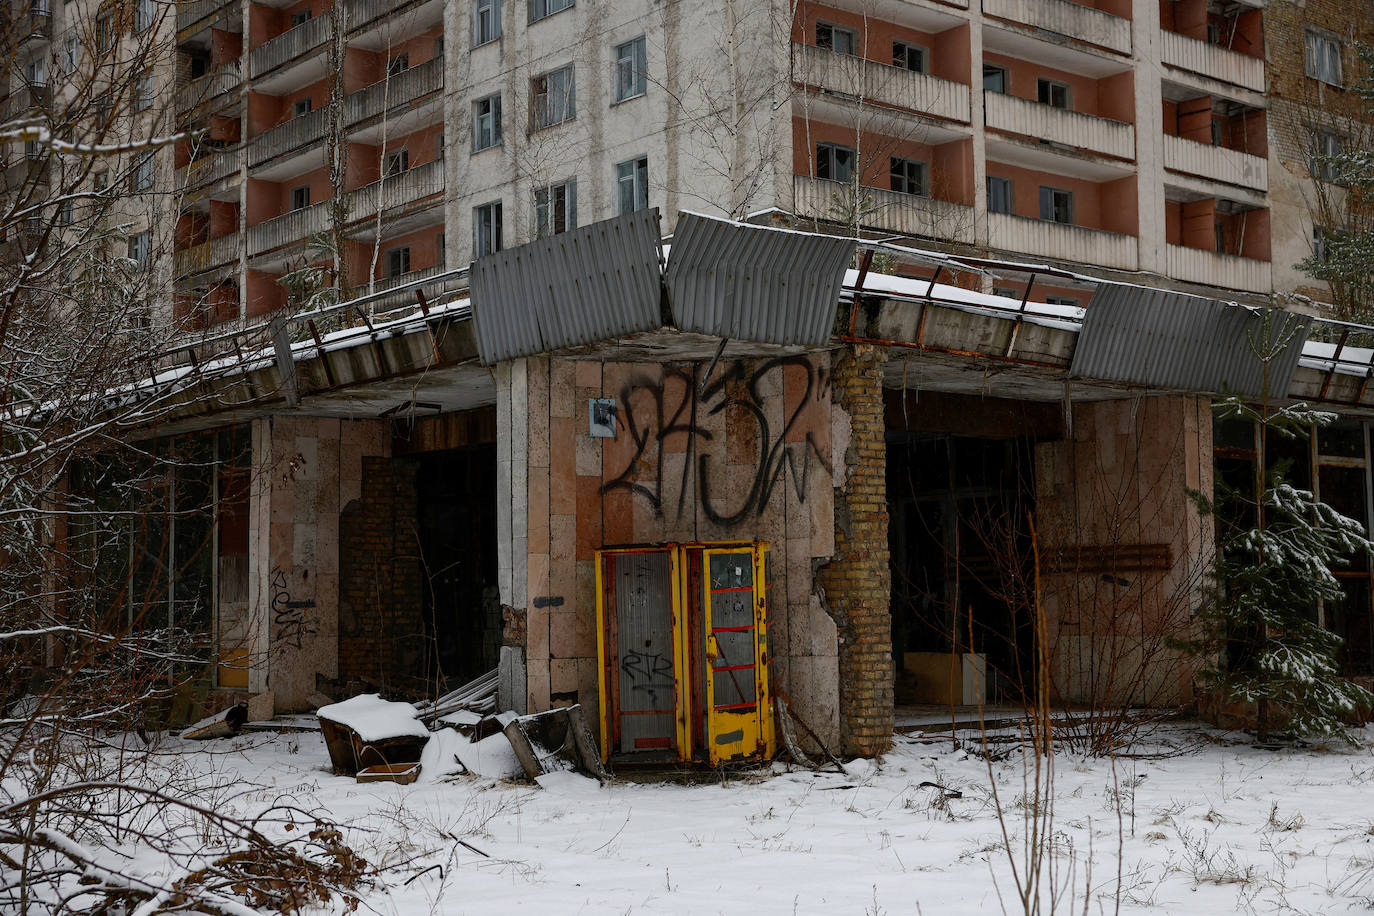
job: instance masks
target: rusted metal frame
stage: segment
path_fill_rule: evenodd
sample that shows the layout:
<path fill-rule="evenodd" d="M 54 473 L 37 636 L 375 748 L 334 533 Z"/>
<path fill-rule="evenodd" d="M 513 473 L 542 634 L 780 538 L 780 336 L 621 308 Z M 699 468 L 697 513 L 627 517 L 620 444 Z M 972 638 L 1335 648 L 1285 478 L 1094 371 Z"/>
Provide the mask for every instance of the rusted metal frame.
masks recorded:
<path fill-rule="evenodd" d="M 1318 398 L 1322 400 L 1326 399 L 1327 394 L 1340 361 L 1342 353 L 1349 336 L 1350 328 L 1343 328 L 1338 341 L 1336 349 L 1331 359 L 1331 363 L 1326 373 Z"/>
<path fill-rule="evenodd" d="M 919 340 L 924 328 L 924 311 L 923 309 L 921 326 L 918 332 L 918 342 L 903 341 L 878 338 L 845 336 L 840 339 L 846 343 L 871 345 L 931 352 L 1011 364 L 1062 371 L 1067 370 L 1068 366 L 1016 357 L 991 354 L 936 345 L 927 345 Z"/>
<path fill-rule="evenodd" d="M 1374 373 L 1374 369 L 1366 370 L 1352 403 L 1357 405 L 1362 403 L 1364 395 L 1370 379 L 1371 373 Z"/>
<path fill-rule="evenodd" d="M 316 345 L 319 358 L 324 370 L 328 384 L 332 389 L 337 383 L 324 348 L 321 336 L 314 319 L 307 319 L 306 324 Z"/>
<path fill-rule="evenodd" d="M 856 281 L 854 294 L 851 301 L 851 309 L 849 327 L 849 334 L 854 336 L 856 329 L 857 314 L 860 303 L 860 298 L 864 290 L 865 281 L 873 259 L 874 249 L 866 249 L 861 259 L 858 275 Z"/>
<path fill-rule="evenodd" d="M 1017 310 L 1017 315 L 1004 352 L 1004 357 L 1010 357 L 1014 348 L 1021 328 L 1024 322 L 1027 304 L 1032 288 L 1037 276 L 1037 272 L 1031 271 Z"/>

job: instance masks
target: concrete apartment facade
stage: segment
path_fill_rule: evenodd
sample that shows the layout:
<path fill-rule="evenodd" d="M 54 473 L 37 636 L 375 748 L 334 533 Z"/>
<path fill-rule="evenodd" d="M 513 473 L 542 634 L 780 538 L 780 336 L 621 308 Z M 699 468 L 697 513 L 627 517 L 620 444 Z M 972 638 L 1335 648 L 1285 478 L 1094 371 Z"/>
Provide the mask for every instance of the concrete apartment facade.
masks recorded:
<path fill-rule="evenodd" d="M 270 361 L 209 384 L 219 399 L 191 402 L 157 431 L 212 449 L 208 703 L 249 696 L 256 715 L 301 710 L 359 688 L 417 697 L 499 666 L 504 706 L 528 712 L 579 701 L 617 722 L 633 690 L 673 690 L 680 730 L 605 726 L 618 750 L 708 755 L 715 646 L 702 636 L 713 560 L 726 555 L 756 602 L 753 702 L 781 695 L 830 747 L 878 753 L 891 735 L 894 703 L 1013 700 L 1032 686 L 1033 650 L 1047 649 L 1057 701 L 1168 704 L 1192 700 L 1191 672 L 1168 641 L 1187 625 L 1212 546 L 1211 525 L 1187 494 L 1254 467 L 1254 442 L 1211 423 L 1213 384 L 1071 373 L 1088 301 L 1105 280 L 1258 304 L 1277 291 L 1324 296 L 1291 267 L 1312 240 L 1309 98 L 1356 74 L 1350 18 L 1334 4 L 1031 0 L 684 4 L 347 0 L 340 6 L 197 0 L 175 6 L 176 122 L 199 132 L 158 155 L 173 177 L 175 253 L 164 260 L 175 312 L 212 333 L 244 332 L 277 317 L 302 345 L 288 373 Z M 923 259 L 887 252 L 900 281 L 861 269 L 845 274 L 821 338 L 763 339 L 667 324 L 487 357 L 479 332 L 484 306 L 452 272 L 475 258 L 645 211 L 661 212 L 652 236 L 681 232 L 692 211 L 833 236 L 894 238 L 932 253 Z M 1340 410 L 1344 439 L 1313 437 L 1300 456 L 1309 481 L 1371 519 L 1367 391 L 1349 372 L 1303 363 L 1288 390 Z M 669 637 L 680 651 L 671 664 L 617 651 L 615 584 L 642 574 L 676 595 Z M 384 293 L 325 342 L 280 281 L 286 273 L 315 264 L 350 294 Z M 1368 569 L 1351 571 L 1352 606 L 1328 620 L 1360 647 L 1347 672 L 1374 674 Z M 1020 565 L 1028 546 L 1032 517 L 1042 569 L 1043 631 L 1027 615 Z M 1361 114 L 1345 92 L 1328 133 L 1355 138 Z M 1015 309 L 1027 299 L 1050 310 L 1031 320 Z M 594 431 L 600 410 L 615 418 L 609 437 Z M 1329 56 L 1308 76 L 1307 48 Z M 1000 261 L 981 273 L 967 258 Z"/>

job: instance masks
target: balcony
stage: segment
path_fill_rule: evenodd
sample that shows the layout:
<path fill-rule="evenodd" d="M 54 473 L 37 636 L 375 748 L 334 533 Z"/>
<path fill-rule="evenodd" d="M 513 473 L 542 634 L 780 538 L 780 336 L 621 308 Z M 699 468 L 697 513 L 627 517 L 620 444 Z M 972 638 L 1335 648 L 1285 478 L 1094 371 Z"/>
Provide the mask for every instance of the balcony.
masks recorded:
<path fill-rule="evenodd" d="M 175 252 L 176 275 L 180 278 L 230 264 L 237 259 L 239 247 L 239 234 L 233 233 Z"/>
<path fill-rule="evenodd" d="M 344 103 L 344 128 L 349 128 L 389 110 L 409 104 L 419 98 L 443 90 L 443 60 L 436 58 L 348 95 Z M 249 148 L 249 166 L 255 167 L 277 157 L 309 146 L 324 139 L 328 123 L 328 109 L 317 109 L 263 132 L 253 140 Z"/>
<path fill-rule="evenodd" d="M 983 11 L 985 15 L 1040 29 L 1123 54 L 1130 54 L 1132 49 L 1131 24 L 1128 20 L 1067 0 L 983 0 Z"/>
<path fill-rule="evenodd" d="M 26 156 L 0 170 L 0 191 L 14 192 L 29 188 L 35 190 L 47 184 L 50 173 L 50 161 L 47 157 L 33 158 Z"/>
<path fill-rule="evenodd" d="M 443 189 L 443 160 L 437 160 L 357 189 L 347 194 L 348 216 L 351 223 L 375 217 L 379 209 L 383 212 L 393 211 L 441 193 Z M 257 255 L 295 242 L 327 228 L 331 201 L 323 202 L 269 219 L 247 230 L 249 255 Z"/>
<path fill-rule="evenodd" d="M 1164 141 L 1164 164 L 1166 169 L 1264 192 L 1268 190 L 1267 171 L 1267 160 L 1259 156 L 1165 134 Z"/>
<path fill-rule="evenodd" d="M 202 105 L 208 106 L 240 87 L 242 80 L 239 62 L 236 60 L 222 65 L 190 82 L 178 90 L 176 97 L 176 112 L 182 117 Z"/>
<path fill-rule="evenodd" d="M 346 126 L 352 126 L 388 111 L 444 89 L 443 58 L 434 58 L 423 63 L 347 95 L 344 104 L 344 118 Z"/>
<path fill-rule="evenodd" d="M 967 85 L 799 43 L 794 43 L 794 78 L 799 82 L 841 95 L 928 114 L 944 119 L 968 123 L 970 119 L 970 90 Z"/>
<path fill-rule="evenodd" d="M 178 170 L 179 188 L 184 191 L 194 188 L 215 183 L 238 171 L 240 164 L 240 156 L 237 150 L 229 150 L 223 151 L 211 148 L 204 151 L 185 166 Z"/>
<path fill-rule="evenodd" d="M 332 16 L 321 15 L 310 19 L 265 42 L 249 53 L 249 71 L 252 78 L 257 78 L 297 58 L 322 46 L 326 41 Z"/>
<path fill-rule="evenodd" d="M 383 293 L 396 287 L 430 278 L 438 275 L 447 269 L 443 264 L 432 267 L 409 271 L 398 276 L 378 279 L 373 283 L 371 290 L 366 283 L 353 288 L 348 295 L 350 299 Z M 373 309 L 395 307 L 408 303 L 414 305 L 417 301 L 414 289 L 406 289 L 394 292 L 369 301 L 368 306 Z"/>
<path fill-rule="evenodd" d="M 1167 30 L 1161 30 L 1161 61 L 1167 65 L 1240 86 L 1258 92 L 1265 92 L 1264 60 L 1239 53 Z"/>
<path fill-rule="evenodd" d="M 940 200 L 881 189 L 864 187 L 860 190 L 864 197 L 860 222 L 865 227 L 909 236 L 968 241 L 973 240 L 974 210 L 969 207 Z M 844 183 L 797 174 L 793 179 L 794 185 L 793 213 L 797 216 L 831 222 L 842 222 L 850 208 L 845 204 L 850 186 Z"/>
<path fill-rule="evenodd" d="M 1166 272 L 1169 277 L 1179 280 L 1230 289 L 1262 293 L 1269 293 L 1272 289 L 1271 263 L 1207 250 L 1168 244 L 1166 256 Z"/>
<path fill-rule="evenodd" d="M 994 91 L 984 91 L 985 123 L 988 128 L 1081 149 L 1125 160 L 1135 159 L 1135 134 L 1133 125 L 1126 123 L 1063 109 Z"/>
<path fill-rule="evenodd" d="M 176 14 L 177 29 L 179 38 L 187 38 L 192 31 L 213 24 L 204 20 L 227 12 L 231 6 L 230 0 L 178 0 Z"/>
<path fill-rule="evenodd" d="M 4 107 L 4 118 L 9 119 L 17 119 L 28 113 L 46 110 L 51 105 L 52 95 L 50 87 L 45 84 L 26 84 L 8 98 Z"/>
<path fill-rule="evenodd" d="M 51 11 L 44 9 L 27 9 L 16 17 L 13 28 L 13 37 L 16 44 L 22 44 L 28 41 L 50 41 L 52 34 L 52 20 Z"/>
<path fill-rule="evenodd" d="M 1044 220 L 1030 219 L 1002 213 L 988 213 L 989 244 L 995 248 L 1043 257 L 1124 270 L 1138 270 L 1138 250 L 1136 237 Z"/>

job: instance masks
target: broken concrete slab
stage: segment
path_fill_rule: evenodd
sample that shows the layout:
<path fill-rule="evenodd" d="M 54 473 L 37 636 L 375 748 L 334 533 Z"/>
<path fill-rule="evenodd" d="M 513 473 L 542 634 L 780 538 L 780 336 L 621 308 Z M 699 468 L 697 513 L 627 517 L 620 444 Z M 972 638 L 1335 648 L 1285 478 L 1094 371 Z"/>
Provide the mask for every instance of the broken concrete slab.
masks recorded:
<path fill-rule="evenodd" d="M 224 737 L 228 737 L 238 734 L 248 720 L 249 707 L 247 702 L 239 702 L 228 708 L 203 719 L 187 727 L 180 734 L 181 738 L 193 740 L 207 740 Z"/>

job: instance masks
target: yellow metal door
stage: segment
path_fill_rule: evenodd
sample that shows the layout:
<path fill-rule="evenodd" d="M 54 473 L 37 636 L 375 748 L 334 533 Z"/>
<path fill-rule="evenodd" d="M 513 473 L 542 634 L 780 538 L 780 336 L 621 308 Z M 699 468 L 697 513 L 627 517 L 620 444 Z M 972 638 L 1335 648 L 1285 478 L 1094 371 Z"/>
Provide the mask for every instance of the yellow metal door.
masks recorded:
<path fill-rule="evenodd" d="M 772 754 L 773 737 L 767 679 L 765 546 L 751 548 L 711 549 L 704 550 L 704 588 L 703 605 L 707 743 L 709 760 L 713 765 L 741 758 L 767 756 Z"/>

